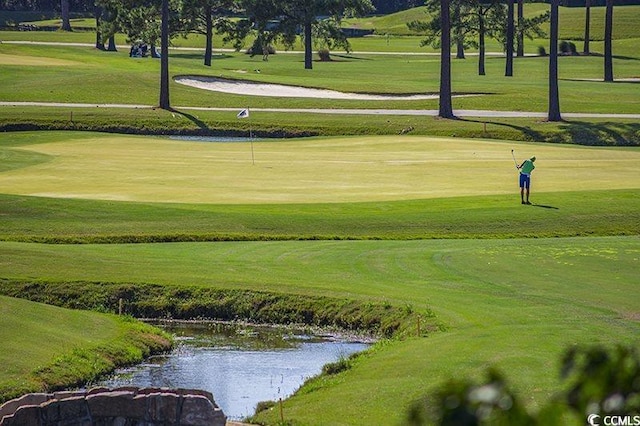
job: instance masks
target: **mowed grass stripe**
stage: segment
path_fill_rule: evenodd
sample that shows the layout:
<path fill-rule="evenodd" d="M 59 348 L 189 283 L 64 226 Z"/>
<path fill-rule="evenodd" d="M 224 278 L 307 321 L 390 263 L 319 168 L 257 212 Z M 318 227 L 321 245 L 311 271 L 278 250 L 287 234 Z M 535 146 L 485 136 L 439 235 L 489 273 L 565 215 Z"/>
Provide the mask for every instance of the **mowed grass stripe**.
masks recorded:
<path fill-rule="evenodd" d="M 0 230 L 0 240 L 35 241 L 54 243 L 102 243 L 304 239 L 383 239 L 551 237 L 601 235 L 636 235 L 640 233 L 640 190 L 620 190 L 616 191 L 593 191 L 539 194 L 531 198 L 540 205 L 522 206 L 517 195 L 466 197 L 369 203 L 264 205 L 152 204 L 0 195 L 0 208 L 3 224 Z"/>
<path fill-rule="evenodd" d="M 447 302 L 457 292 L 459 297 L 476 292 L 482 293 L 490 299 L 492 295 L 499 296 L 493 303 L 501 307 L 500 299 L 523 299 L 524 293 L 552 301 L 585 306 L 602 305 L 623 315 L 635 313 L 635 300 L 626 297 L 634 291 L 634 265 L 639 259 L 640 239 L 633 237 L 489 240 L 355 241 L 306 241 L 92 245 L 57 245 L 11 242 L 0 242 L 3 255 L 0 276 L 17 280 L 39 275 L 49 281 L 144 282 L 167 284 L 187 284 L 220 287 L 241 287 L 298 293 L 318 292 L 333 296 L 351 292 L 357 283 L 360 297 L 389 298 L 422 306 L 434 305 L 443 308 L 454 308 L 459 301 Z M 607 286 L 606 281 L 612 281 L 610 288 L 620 290 L 604 294 L 588 292 L 584 287 Z M 618 265 L 614 271 L 608 268 L 613 264 Z M 487 318 L 498 316 L 493 311 Z"/>
<path fill-rule="evenodd" d="M 304 391 L 289 401 L 289 414 L 305 424 L 317 424 L 313 419 L 321 409 L 353 395 L 369 395 L 358 399 L 357 410 L 349 406 L 333 410 L 347 424 L 360 424 L 382 418 L 386 406 L 398 407 L 391 416 L 394 424 L 400 423 L 410 395 L 419 396 L 451 376 L 477 376 L 490 364 L 502 370 L 533 407 L 546 402 L 558 385 L 557 360 L 568 344 L 634 342 L 640 333 L 635 302 L 638 295 L 635 275 L 640 243 L 636 237 L 562 239 L 423 241 L 330 241 L 202 243 L 114 245 L 48 245 L 0 242 L 3 261 L 0 267 L 0 276 L 21 280 L 33 276 L 52 282 L 152 282 L 168 286 L 187 285 L 198 287 L 232 288 L 384 301 L 417 309 L 432 309 L 448 330 L 427 338 L 386 345 L 357 363 L 356 368 L 308 393 Z M 381 384 L 381 392 L 370 392 L 374 382 Z M 305 409 L 310 404 L 316 408 L 310 411 Z"/>
<path fill-rule="evenodd" d="M 640 161 L 640 148 L 610 149 L 441 138 L 386 136 L 267 141 L 253 143 L 254 157 L 249 143 L 209 143 L 180 141 L 163 138 L 99 135 L 88 133 L 87 138 L 19 146 L 20 150 L 51 158 L 29 167 L 6 171 L 0 175 L 0 193 L 53 197 L 153 202 L 238 204 L 327 203 L 399 200 L 514 193 L 517 189 L 517 176 L 510 150 L 515 148 L 519 161 L 536 154 L 539 166 L 534 175 L 534 191 L 545 192 L 640 188 L 640 176 L 635 165 Z M 2 141 L 10 147 L 12 135 Z"/>

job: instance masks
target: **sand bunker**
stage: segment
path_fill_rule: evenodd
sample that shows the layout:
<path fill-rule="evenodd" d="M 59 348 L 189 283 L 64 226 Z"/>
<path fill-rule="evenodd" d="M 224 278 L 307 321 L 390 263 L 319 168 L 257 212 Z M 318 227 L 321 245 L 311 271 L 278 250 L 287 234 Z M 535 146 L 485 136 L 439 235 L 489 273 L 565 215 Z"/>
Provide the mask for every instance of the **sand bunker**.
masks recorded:
<path fill-rule="evenodd" d="M 309 88 L 276 84 L 257 83 L 242 81 L 221 79 L 212 77 L 190 76 L 184 76 L 175 78 L 176 82 L 182 84 L 202 89 L 233 94 L 256 96 L 285 97 L 337 99 L 358 100 L 413 100 L 438 99 L 438 94 L 391 95 L 354 93 L 347 93 L 330 90 Z"/>

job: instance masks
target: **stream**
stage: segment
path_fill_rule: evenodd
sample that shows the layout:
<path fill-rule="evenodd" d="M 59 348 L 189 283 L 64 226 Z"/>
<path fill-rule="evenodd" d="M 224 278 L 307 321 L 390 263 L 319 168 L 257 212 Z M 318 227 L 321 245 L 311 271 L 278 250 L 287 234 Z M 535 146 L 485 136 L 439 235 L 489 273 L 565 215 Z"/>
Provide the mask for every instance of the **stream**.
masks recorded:
<path fill-rule="evenodd" d="M 291 328 L 260 326 L 232 323 L 204 322 L 172 322 L 158 325 L 176 336 L 177 348 L 169 354 L 152 357 L 142 364 L 117 371 L 113 376 L 94 385 L 112 388 L 124 386 L 186 388 L 211 391 L 215 400 L 229 419 L 239 420 L 253 414 L 259 401 L 284 399 L 291 395 L 308 379 L 319 374 L 322 366 L 366 349 L 371 344 L 363 340 L 340 338 L 332 335 L 312 333 L 307 330 L 295 330 Z"/>

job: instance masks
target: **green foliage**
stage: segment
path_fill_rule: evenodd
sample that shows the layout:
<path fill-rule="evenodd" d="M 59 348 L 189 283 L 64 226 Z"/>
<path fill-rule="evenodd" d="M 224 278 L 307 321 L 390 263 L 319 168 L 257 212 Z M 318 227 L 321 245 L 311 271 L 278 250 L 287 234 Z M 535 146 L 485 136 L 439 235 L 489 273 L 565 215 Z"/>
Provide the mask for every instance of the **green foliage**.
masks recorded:
<path fill-rule="evenodd" d="M 41 383 L 41 389 L 52 391 L 60 390 L 96 380 L 122 366 L 136 364 L 152 354 L 168 351 L 172 346 L 170 337 L 160 331 L 149 328 L 143 332 L 136 330 L 134 326 L 123 338 L 95 346 L 73 348 L 71 351 L 62 354 L 44 366 L 36 368 L 30 375 L 35 382 Z M 0 399 L 9 395 L 0 395 Z"/>
<path fill-rule="evenodd" d="M 568 55 L 577 55 L 576 45 L 572 42 L 571 42 L 564 40 L 559 43 L 559 50 L 561 54 Z"/>
<path fill-rule="evenodd" d="M 562 128 L 584 129 L 585 144 L 609 144 L 613 138 L 627 144 L 638 144 L 637 121 L 582 119 L 555 125 L 534 119 L 437 120 L 431 117 L 402 115 L 398 116 L 278 113 L 262 111 L 258 108 L 282 108 L 281 98 L 211 93 L 170 82 L 172 97 L 178 111 L 171 112 L 151 109 L 157 102 L 157 62 L 149 59 L 133 60 L 124 52 L 103 52 L 85 47 L 18 45 L 2 43 L 0 50 L 12 63 L 0 65 L 0 98 L 7 101 L 79 102 L 148 105 L 148 108 L 126 110 L 114 108 L 1 107 L 0 126 L 1 130 L 22 129 L 92 129 L 109 132 L 166 134 L 170 133 L 247 135 L 250 123 L 254 134 L 272 136 L 361 134 L 398 134 L 411 126 L 414 134 L 450 135 L 559 142 L 584 143 Z M 358 54 L 316 64 L 312 75 L 301 70 L 298 54 L 279 55 L 265 66 L 258 57 L 251 60 L 241 53 L 217 54 L 211 68 L 203 69 L 199 56 L 191 52 L 171 50 L 171 71 L 173 75 L 201 75 L 356 92 L 396 94 L 434 93 L 438 91 L 438 61 L 419 56 Z M 524 58 L 516 60 L 516 73 L 512 79 L 502 78 L 503 60 L 488 56 L 486 63 L 487 78 L 478 77 L 476 60 L 456 61 L 452 64 L 455 94 L 474 94 L 454 99 L 454 107 L 462 109 L 486 109 L 488 104 L 495 110 L 545 111 L 547 104 L 546 58 Z M 633 113 L 637 95 L 634 83 L 606 84 L 595 81 L 579 81 L 575 78 L 599 78 L 602 73 L 602 60 L 594 56 L 561 57 L 560 71 L 563 112 Z M 292 98 L 286 101 L 291 108 L 352 108 L 437 110 L 437 100 L 366 101 Z M 362 45 L 374 50 L 407 50 L 414 53 L 420 42 L 418 38 L 391 40 L 388 47 L 383 37 L 351 39 L 355 51 L 362 52 Z M 617 77 L 634 77 L 636 61 L 632 43 L 624 49 L 615 44 Z M 237 119 L 234 111 L 209 111 L 191 110 L 181 107 L 212 107 L 227 108 L 246 107 L 249 101 L 252 109 L 251 123 Z M 52 90 L 51 81 L 66 90 Z M 540 42 L 531 45 L 531 54 Z M 483 132 L 483 122 L 487 122 L 487 132 Z M 42 65 L 29 64 L 35 60 Z"/>
<path fill-rule="evenodd" d="M 349 369 L 352 365 L 351 358 L 347 357 L 341 356 L 338 361 L 326 364 L 322 368 L 322 373 L 328 375 L 332 375 L 340 373 Z"/>
<path fill-rule="evenodd" d="M 612 349 L 608 349 L 598 346 L 583 346 L 573 347 L 567 351 L 562 361 L 562 376 L 569 384 L 566 394 L 566 401 L 569 406 L 578 413 L 609 415 L 640 415 L 640 353 L 636 347 L 618 345 Z"/>
<path fill-rule="evenodd" d="M 254 411 L 257 413 L 268 410 L 275 407 L 276 406 L 276 402 L 271 400 L 267 401 L 262 401 L 258 402 Z"/>
<path fill-rule="evenodd" d="M 331 58 L 329 49 L 321 49 L 318 51 L 318 55 L 321 61 L 331 61 Z"/>
<path fill-rule="evenodd" d="M 392 34 L 397 36 L 411 34 L 407 27 L 408 22 L 419 20 L 425 20 L 426 6 L 422 6 L 383 16 L 367 17 L 347 20 L 349 26 L 355 26 L 368 29 L 375 29 L 377 34 Z M 640 16 L 640 6 L 636 5 L 617 7 L 616 12 L 613 38 L 617 40 L 624 39 L 637 38 L 637 23 Z M 585 15 L 584 8 L 578 7 L 560 7 L 560 37 L 572 40 L 581 40 L 584 35 L 584 23 Z M 591 32 L 592 40 L 603 40 L 604 26 L 604 7 L 591 6 Z M 525 18 L 529 19 L 547 13 L 550 5 L 543 3 L 525 2 L 524 6 Z M 541 26 L 543 31 L 547 33 L 548 23 Z"/>
<path fill-rule="evenodd" d="M 444 120 L 421 116 L 413 117 L 389 115 L 383 121 L 378 115 L 322 114 L 284 114 L 252 111 L 252 133 L 255 137 L 268 138 L 286 138 L 320 136 L 365 135 L 398 135 L 410 127 L 412 135 L 454 136 L 463 138 L 494 139 L 575 144 L 594 146 L 640 146 L 640 123 L 631 119 L 570 119 L 556 125 L 533 118 L 503 118 Z M 197 116 L 186 110 L 176 111 L 172 114 L 158 109 L 142 109 L 136 110 L 105 108 L 93 109 L 87 108 L 73 109 L 41 107 L 14 107 L 0 111 L 0 131 L 93 131 L 128 134 L 214 136 L 247 137 L 249 129 L 245 122 L 237 119 L 235 113 L 210 111 L 199 111 Z"/>
<path fill-rule="evenodd" d="M 526 411 L 513 392 L 507 385 L 504 377 L 495 370 L 490 369 L 484 382 L 480 384 L 460 379 L 452 380 L 441 387 L 433 397 L 435 401 L 431 402 L 436 408 L 431 414 L 425 410 L 426 404 L 422 402 L 414 404 L 410 409 L 407 416 L 407 424 L 413 426 L 431 424 L 444 426 L 509 425 L 525 426 L 535 424 L 532 418 Z"/>
<path fill-rule="evenodd" d="M 446 426 L 499 425 L 565 425 L 568 419 L 586 419 L 589 414 L 625 416 L 637 416 L 640 411 L 640 357 L 636 347 L 618 345 L 612 348 L 594 345 L 570 348 L 563 356 L 562 375 L 569 383 L 569 387 L 551 400 L 535 414 L 528 413 L 521 402 L 521 397 L 507 386 L 505 378 L 492 368 L 487 371 L 487 378 L 480 384 L 467 380 L 452 380 L 443 385 L 427 400 L 414 403 L 407 412 L 407 424 L 416 426 L 430 424 Z"/>

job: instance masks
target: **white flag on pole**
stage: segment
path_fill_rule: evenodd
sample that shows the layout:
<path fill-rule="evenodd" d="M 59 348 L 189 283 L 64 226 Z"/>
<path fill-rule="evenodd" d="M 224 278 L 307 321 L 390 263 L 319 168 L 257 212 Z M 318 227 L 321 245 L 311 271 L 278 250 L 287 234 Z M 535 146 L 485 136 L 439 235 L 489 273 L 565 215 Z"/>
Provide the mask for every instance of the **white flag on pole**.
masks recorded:
<path fill-rule="evenodd" d="M 248 118 L 249 116 L 249 108 L 241 110 L 237 115 L 237 118 Z"/>

